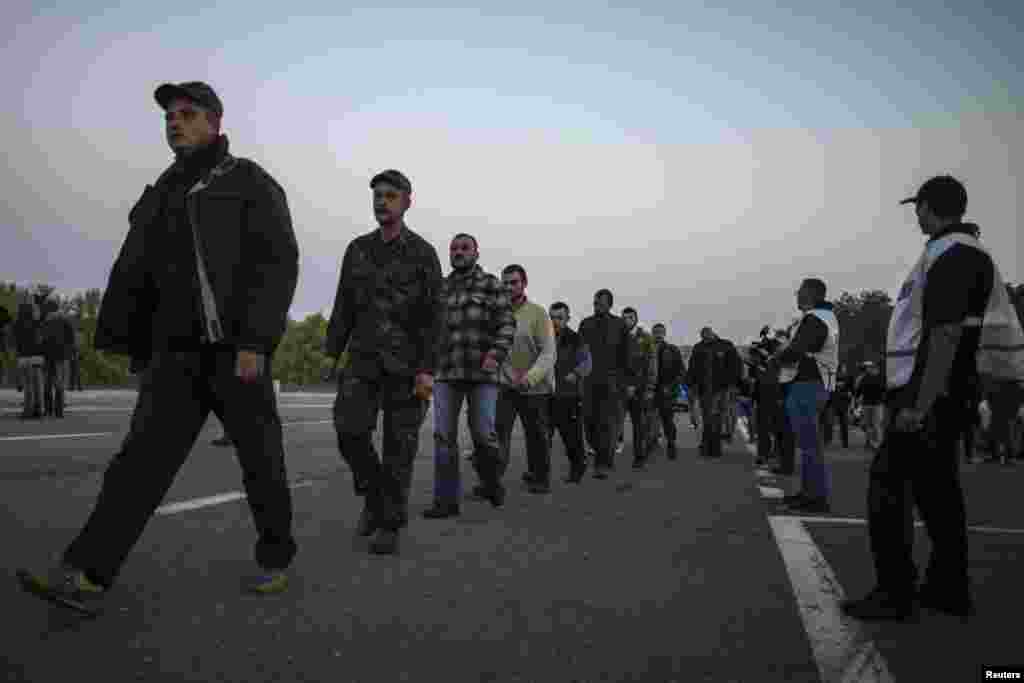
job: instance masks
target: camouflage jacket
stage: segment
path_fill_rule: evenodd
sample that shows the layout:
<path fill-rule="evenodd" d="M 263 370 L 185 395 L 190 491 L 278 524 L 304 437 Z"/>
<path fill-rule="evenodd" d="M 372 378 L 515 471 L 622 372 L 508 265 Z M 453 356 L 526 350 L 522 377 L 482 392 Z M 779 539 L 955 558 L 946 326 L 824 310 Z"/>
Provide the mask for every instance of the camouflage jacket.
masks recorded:
<path fill-rule="evenodd" d="M 404 226 L 394 244 L 394 258 L 382 266 L 375 263 L 373 253 L 382 245 L 379 229 L 358 237 L 349 244 L 343 259 L 337 292 L 327 332 L 325 352 L 336 359 L 347 349 L 348 355 L 347 371 L 358 376 L 375 377 L 382 373 L 411 376 L 418 372 L 433 373 L 435 365 L 434 352 L 438 330 L 438 292 L 441 281 L 441 266 L 434 246 Z"/>

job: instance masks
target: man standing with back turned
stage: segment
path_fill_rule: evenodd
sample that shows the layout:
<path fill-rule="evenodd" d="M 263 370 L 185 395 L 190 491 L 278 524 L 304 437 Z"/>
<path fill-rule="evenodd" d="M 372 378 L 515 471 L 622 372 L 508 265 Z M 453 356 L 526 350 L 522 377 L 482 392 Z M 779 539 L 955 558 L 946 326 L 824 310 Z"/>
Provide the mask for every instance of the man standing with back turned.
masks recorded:
<path fill-rule="evenodd" d="M 370 549 L 377 554 L 396 554 L 399 532 L 408 522 L 408 498 L 421 427 L 432 391 L 440 306 L 441 265 L 435 247 L 405 225 L 404 217 L 411 204 L 411 182 L 398 170 L 386 170 L 371 179 L 374 214 L 380 228 L 354 239 L 346 249 L 326 341 L 326 354 L 337 359 L 347 348 L 350 360 L 339 378 L 339 389 L 333 411 L 340 453 L 349 464 L 356 482 L 366 482 L 365 505 L 356 529 L 359 536 L 373 536 Z M 380 410 L 384 413 L 382 458 L 373 450 L 372 437 Z"/>
<path fill-rule="evenodd" d="M 48 581 L 25 573 L 22 585 L 33 593 L 74 599 L 101 595 L 112 586 L 121 566 L 170 487 L 212 410 L 235 436 L 245 489 L 258 536 L 254 556 L 261 571 L 246 587 L 257 593 L 279 592 L 287 586 L 286 570 L 297 551 L 292 532 L 292 505 L 285 466 L 282 431 L 270 374 L 272 356 L 283 335 L 298 275 L 298 251 L 284 190 L 255 162 L 230 155 L 226 136 L 220 133 L 223 105 L 214 90 L 203 82 L 160 85 L 154 96 L 164 113 L 167 138 L 177 160 L 144 193 L 129 214 L 129 230 L 113 268 L 98 316 L 95 348 L 131 356 L 135 370 L 149 365 L 127 438 L 105 472 L 102 487 L 90 517 Z"/>
<path fill-rule="evenodd" d="M 921 606 L 966 618 L 975 612 L 968 579 L 966 516 L 959 476 L 957 438 L 964 425 L 963 405 L 979 372 L 1010 381 L 1024 382 L 1024 334 L 1010 304 L 998 269 L 975 235 L 976 226 L 961 222 L 967 206 L 967 192 L 961 183 L 948 175 L 924 182 L 917 195 L 902 202 L 915 204 L 919 228 L 928 237 L 923 254 L 900 289 L 888 330 L 886 358 L 887 404 L 892 416 L 870 469 L 868 498 L 869 530 L 877 585 L 865 598 L 843 602 L 843 611 L 860 619 L 902 619 L 914 615 L 917 600 Z M 913 532 L 912 503 L 907 494 L 908 484 L 933 546 L 923 584 L 916 587 L 918 573 L 912 556 Z"/>

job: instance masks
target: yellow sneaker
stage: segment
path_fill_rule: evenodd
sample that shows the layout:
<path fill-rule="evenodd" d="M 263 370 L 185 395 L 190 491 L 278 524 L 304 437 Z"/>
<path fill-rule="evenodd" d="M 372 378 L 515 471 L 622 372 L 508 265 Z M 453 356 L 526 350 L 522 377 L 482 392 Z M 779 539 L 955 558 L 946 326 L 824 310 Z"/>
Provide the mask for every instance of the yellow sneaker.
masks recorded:
<path fill-rule="evenodd" d="M 270 570 L 256 577 L 249 582 L 247 586 L 247 592 L 258 594 L 274 594 L 283 592 L 287 588 L 288 582 L 288 576 L 283 570 Z"/>

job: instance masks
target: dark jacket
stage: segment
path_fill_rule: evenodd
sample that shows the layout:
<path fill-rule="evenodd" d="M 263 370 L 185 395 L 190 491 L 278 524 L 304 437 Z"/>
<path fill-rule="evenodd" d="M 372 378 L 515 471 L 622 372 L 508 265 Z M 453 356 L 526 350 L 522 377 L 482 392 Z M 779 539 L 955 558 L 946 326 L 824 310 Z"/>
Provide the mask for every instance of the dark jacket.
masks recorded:
<path fill-rule="evenodd" d="M 337 359 L 347 348 L 349 360 L 346 371 L 358 376 L 375 377 L 382 372 L 412 377 L 417 372 L 433 373 L 435 368 L 434 354 L 439 324 L 439 307 L 438 294 L 441 282 L 441 266 L 434 246 L 404 226 L 393 243 L 383 243 L 379 229 L 356 238 L 348 245 L 343 258 L 337 291 L 327 333 L 326 354 Z M 374 254 L 389 252 L 393 257 L 378 265 Z"/>
<path fill-rule="evenodd" d="M 778 354 L 777 361 L 784 365 L 797 363 L 797 372 L 793 382 L 824 382 L 827 378 L 822 377 L 818 364 L 813 357 L 807 354 L 818 352 L 823 348 L 828 338 L 829 332 L 828 326 L 818 317 L 808 312 L 804 316 L 791 343 Z M 833 304 L 829 302 L 824 302 L 815 307 L 833 312 Z"/>
<path fill-rule="evenodd" d="M 615 384 L 624 380 L 629 370 L 630 360 L 630 345 L 629 332 L 622 318 L 609 314 L 588 316 L 579 325 L 579 334 L 591 352 L 592 370 L 587 383 L 600 386 Z"/>
<path fill-rule="evenodd" d="M 689 370 L 687 376 L 687 384 L 699 394 L 714 393 L 738 386 L 742 376 L 742 361 L 733 343 L 725 339 L 717 338 L 710 341 L 702 341 L 695 345 L 691 356 Z"/>
<path fill-rule="evenodd" d="M 589 350 L 582 338 L 578 333 L 566 327 L 556 337 L 557 355 L 555 370 L 555 395 L 559 397 L 579 397 L 584 379 L 590 374 L 592 368 L 592 362 Z M 566 376 L 572 372 L 577 378 L 575 382 L 569 382 L 565 380 Z"/>
<path fill-rule="evenodd" d="M 42 340 L 41 321 L 36 319 L 31 304 L 23 304 L 19 306 L 18 315 L 13 326 L 13 333 L 16 355 L 19 357 L 42 356 Z"/>
<path fill-rule="evenodd" d="M 658 373 L 656 351 L 656 346 L 653 336 L 638 326 L 629 334 L 630 346 L 630 360 L 625 377 L 625 386 L 636 387 L 638 392 L 654 391 L 657 381 Z"/>
<path fill-rule="evenodd" d="M 484 370 L 482 366 L 485 354 L 492 352 L 500 365 L 508 356 L 513 346 L 516 330 L 516 319 L 512 307 L 510 293 L 499 278 L 486 272 L 478 265 L 465 273 L 454 271 L 443 279 L 438 297 L 440 328 L 437 339 L 436 362 L 437 368 L 436 379 L 442 381 L 465 381 L 487 383 L 499 383 L 499 371 Z"/>
<path fill-rule="evenodd" d="M 244 350 L 272 354 L 283 336 L 298 276 L 298 250 L 285 194 L 279 184 L 255 162 L 229 155 L 226 137 L 221 136 L 215 144 L 196 154 L 192 162 L 178 161 L 163 173 L 154 185 L 149 185 L 129 214 L 129 230 L 111 273 L 99 313 L 95 342 L 96 349 L 146 358 L 155 350 L 192 350 L 210 339 L 210 329 L 222 336 L 220 343 Z M 199 236 L 199 254 L 204 262 L 212 303 L 212 316 L 204 310 L 193 232 Z M 211 328 L 213 317 L 219 318 L 219 329 Z M 204 164 L 194 169 L 187 164 Z"/>
<path fill-rule="evenodd" d="M 62 317 L 51 315 L 42 323 L 42 349 L 44 357 L 50 362 L 70 360 L 75 343 L 75 334 L 74 329 L 69 321 Z"/>
<path fill-rule="evenodd" d="M 658 372 L 656 385 L 660 388 L 669 388 L 674 389 L 683 383 L 686 373 L 686 366 L 679 348 L 672 344 L 665 342 L 657 346 L 656 359 Z"/>
<path fill-rule="evenodd" d="M 4 306 L 0 305 L 0 353 L 6 352 L 7 348 L 7 338 L 8 332 L 7 327 L 12 321 L 11 315 Z"/>

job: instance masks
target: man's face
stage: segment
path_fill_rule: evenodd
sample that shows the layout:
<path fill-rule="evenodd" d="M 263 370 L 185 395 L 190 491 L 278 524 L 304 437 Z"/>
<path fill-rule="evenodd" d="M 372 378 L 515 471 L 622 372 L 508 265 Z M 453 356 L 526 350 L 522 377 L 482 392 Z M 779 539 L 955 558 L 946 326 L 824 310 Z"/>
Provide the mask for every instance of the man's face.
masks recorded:
<path fill-rule="evenodd" d="M 412 203 L 409 193 L 387 182 L 378 182 L 372 189 L 374 215 L 380 226 L 393 225 L 402 221 L 406 212 Z"/>
<path fill-rule="evenodd" d="M 473 240 L 465 237 L 458 237 L 451 242 L 450 249 L 450 263 L 453 269 L 461 270 L 471 268 L 475 265 L 478 258 L 478 252 L 477 247 Z"/>
<path fill-rule="evenodd" d="M 606 297 L 602 295 L 595 295 L 593 302 L 594 313 L 598 315 L 607 314 L 611 308 Z"/>
<path fill-rule="evenodd" d="M 702 330 L 700 334 L 702 341 L 709 342 L 714 340 L 715 336 L 712 330 Z"/>
<path fill-rule="evenodd" d="M 652 331 L 653 336 L 656 342 L 660 344 L 664 342 L 666 338 L 666 328 L 662 326 L 655 326 Z"/>
<path fill-rule="evenodd" d="M 556 334 L 560 334 L 562 331 L 568 324 L 570 317 L 568 311 L 562 308 L 552 308 L 549 312 L 554 328 Z"/>
<path fill-rule="evenodd" d="M 521 299 L 525 294 L 526 281 L 518 271 L 513 271 L 502 275 L 503 284 L 509 289 L 512 300 L 517 301 Z"/>
<path fill-rule="evenodd" d="M 814 307 L 813 295 L 811 293 L 805 285 L 801 285 L 801 286 L 796 293 L 797 307 L 802 311 L 808 310 Z"/>
<path fill-rule="evenodd" d="M 637 323 L 637 317 L 635 313 L 631 312 L 625 312 L 622 317 L 628 329 L 631 331 L 633 330 Z"/>
<path fill-rule="evenodd" d="M 218 136 L 218 129 L 211 114 L 203 107 L 187 99 L 176 99 L 169 104 L 165 112 L 166 134 L 169 146 L 177 154 L 189 154 L 195 150 L 211 143 Z"/>

